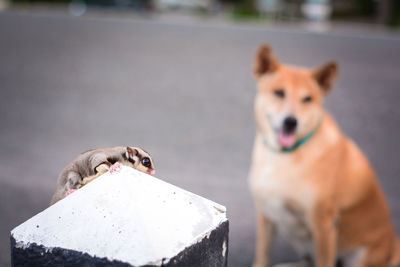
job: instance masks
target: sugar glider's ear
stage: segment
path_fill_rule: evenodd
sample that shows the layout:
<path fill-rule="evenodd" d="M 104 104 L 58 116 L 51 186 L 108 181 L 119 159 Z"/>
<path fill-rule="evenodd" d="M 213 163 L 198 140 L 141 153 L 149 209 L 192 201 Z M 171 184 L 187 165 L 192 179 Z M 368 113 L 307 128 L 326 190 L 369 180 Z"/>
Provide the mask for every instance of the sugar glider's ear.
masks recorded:
<path fill-rule="evenodd" d="M 320 67 L 313 71 L 313 76 L 314 78 L 317 82 L 321 89 L 324 93 L 328 93 L 333 87 L 335 83 L 338 73 L 338 66 L 336 62 L 330 62 Z"/>
<path fill-rule="evenodd" d="M 126 153 L 126 158 L 132 158 L 138 155 L 138 151 L 135 149 L 128 146 L 126 149 L 127 150 Z"/>
<path fill-rule="evenodd" d="M 258 78 L 265 74 L 274 72 L 278 69 L 279 65 L 279 63 L 272 52 L 272 51 L 268 45 L 264 44 L 259 48 L 257 53 L 256 56 L 254 64 L 254 74 L 256 78 Z"/>

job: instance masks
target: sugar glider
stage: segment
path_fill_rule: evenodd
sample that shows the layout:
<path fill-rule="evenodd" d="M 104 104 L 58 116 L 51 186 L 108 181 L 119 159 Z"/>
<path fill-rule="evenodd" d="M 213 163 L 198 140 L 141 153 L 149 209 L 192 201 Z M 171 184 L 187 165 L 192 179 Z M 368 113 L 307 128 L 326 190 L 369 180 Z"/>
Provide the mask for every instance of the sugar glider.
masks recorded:
<path fill-rule="evenodd" d="M 52 198 L 50 205 L 55 203 L 65 197 L 67 193 L 71 190 L 80 188 L 108 171 L 112 165 L 118 162 L 123 165 L 129 166 L 143 172 L 153 175 L 155 174 L 155 170 L 153 161 L 149 153 L 138 147 L 127 147 L 117 146 L 117 147 L 94 149 L 83 152 L 76 157 L 63 169 L 58 178 L 56 190 Z"/>

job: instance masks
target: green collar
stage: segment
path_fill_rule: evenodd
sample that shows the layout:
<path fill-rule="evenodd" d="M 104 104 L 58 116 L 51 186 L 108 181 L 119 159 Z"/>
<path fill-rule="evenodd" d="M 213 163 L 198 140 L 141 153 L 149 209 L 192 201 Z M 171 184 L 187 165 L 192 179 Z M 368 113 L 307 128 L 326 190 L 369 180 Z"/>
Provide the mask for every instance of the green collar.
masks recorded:
<path fill-rule="evenodd" d="M 288 153 L 294 152 L 295 150 L 309 141 L 315 134 L 318 130 L 321 124 L 322 120 L 322 118 L 321 118 L 318 123 L 316 127 L 304 137 L 297 141 L 292 147 L 288 148 L 276 149 L 271 146 L 270 145 L 268 142 L 266 137 L 264 135 L 263 138 L 263 142 L 265 146 L 266 146 L 275 152 Z"/>

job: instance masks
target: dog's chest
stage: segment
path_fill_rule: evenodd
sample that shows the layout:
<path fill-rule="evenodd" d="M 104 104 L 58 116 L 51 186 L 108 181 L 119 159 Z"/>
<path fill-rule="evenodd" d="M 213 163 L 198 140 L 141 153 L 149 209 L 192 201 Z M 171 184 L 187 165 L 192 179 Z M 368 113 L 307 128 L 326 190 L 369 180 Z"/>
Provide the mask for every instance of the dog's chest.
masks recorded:
<path fill-rule="evenodd" d="M 288 238 L 290 242 L 301 253 L 309 253 L 309 247 L 312 247 L 312 239 L 309 215 L 313 207 L 315 199 L 315 192 L 312 184 L 308 183 L 304 176 L 302 171 L 294 166 L 287 166 L 287 168 L 275 167 L 274 165 L 262 164 L 258 169 L 254 170 L 251 180 L 251 186 L 259 208 L 277 227 L 279 232 Z"/>

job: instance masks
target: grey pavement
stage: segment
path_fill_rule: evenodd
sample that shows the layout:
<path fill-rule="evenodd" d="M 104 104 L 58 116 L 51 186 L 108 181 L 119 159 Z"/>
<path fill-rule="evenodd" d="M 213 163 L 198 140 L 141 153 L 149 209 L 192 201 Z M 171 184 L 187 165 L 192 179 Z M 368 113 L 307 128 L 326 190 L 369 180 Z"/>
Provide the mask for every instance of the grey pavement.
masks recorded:
<path fill-rule="evenodd" d="M 394 220 L 400 235 L 400 166 L 399 162 L 400 96 L 400 38 L 393 36 L 322 34 L 291 30 L 233 25 L 188 25 L 147 20 L 88 18 L 74 18 L 66 16 L 36 16 L 2 12 L 0 17 L 0 264 L 9 265 L 9 230 L 47 207 L 59 172 L 76 154 L 90 148 L 120 145 L 141 145 L 153 155 L 157 170 L 157 177 L 227 206 L 230 227 L 229 266 L 250 266 L 254 247 L 254 212 L 247 184 L 247 177 L 255 128 L 252 113 L 252 106 L 255 90 L 251 69 L 254 53 L 260 44 L 266 42 L 273 47 L 279 59 L 292 64 L 314 67 L 334 58 L 341 65 L 338 85 L 326 101 L 326 106 L 337 119 L 343 130 L 361 146 L 375 167 L 392 208 Z M 280 239 L 273 253 L 273 262 L 297 259 L 288 246 Z"/>

